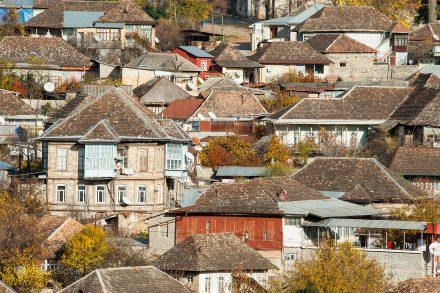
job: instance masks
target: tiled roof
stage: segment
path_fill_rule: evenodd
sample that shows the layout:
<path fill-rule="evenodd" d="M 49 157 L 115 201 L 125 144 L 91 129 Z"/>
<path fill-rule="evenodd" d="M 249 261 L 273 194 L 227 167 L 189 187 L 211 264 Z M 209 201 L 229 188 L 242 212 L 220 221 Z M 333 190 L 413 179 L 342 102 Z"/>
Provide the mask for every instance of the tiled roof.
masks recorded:
<path fill-rule="evenodd" d="M 203 102 L 203 99 L 194 98 L 190 98 L 188 99 L 182 99 L 176 100 L 170 103 L 170 104 L 161 114 L 162 118 L 173 119 L 188 119 L 200 106 Z"/>
<path fill-rule="evenodd" d="M 393 22 L 386 16 L 373 7 L 369 6 L 327 6 L 294 29 L 303 32 L 332 32 L 375 31 L 384 32 L 392 28 Z"/>
<path fill-rule="evenodd" d="M 198 72 L 203 71 L 195 65 L 179 55 L 175 53 L 155 53 L 149 52 L 143 55 L 142 55 L 129 63 L 125 67 L 141 69 L 154 70 L 172 71 L 187 72 Z"/>
<path fill-rule="evenodd" d="M 225 43 L 221 43 L 209 53 L 214 56 L 214 62 L 219 66 L 223 67 L 242 68 L 256 68 L 263 67 L 262 65 L 256 62 L 251 60 L 242 54 L 237 48 L 230 44 Z"/>
<path fill-rule="evenodd" d="M 59 1 L 61 0 L 35 0 L 33 1 L 34 5 L 33 5 L 35 9 L 47 9 L 51 6 L 55 4 L 59 4 Z"/>
<path fill-rule="evenodd" d="M 307 187 L 293 178 L 287 177 L 273 177 L 271 178 L 263 177 L 240 182 L 228 183 L 215 183 L 209 187 L 201 197 L 196 201 L 194 205 L 173 212 L 177 213 L 181 212 L 188 213 L 236 214 L 260 215 L 282 215 L 282 211 L 278 208 L 278 202 L 287 201 L 313 200 L 316 199 L 328 199 L 328 197 L 314 190 Z M 284 199 L 280 196 L 283 191 L 286 194 Z"/>
<path fill-rule="evenodd" d="M 340 192 L 343 194 L 338 199 L 356 203 L 368 203 L 372 202 L 381 203 L 402 203 L 409 202 L 419 196 L 423 195 L 423 192 L 415 187 L 410 183 L 388 169 L 376 160 L 371 158 L 316 158 L 292 176 L 300 182 L 311 188 L 324 192 Z"/>
<path fill-rule="evenodd" d="M 98 19 L 97 22 L 119 23 L 132 24 L 156 24 L 156 21 L 151 18 L 139 5 L 132 0 L 121 0 L 119 4 L 111 9 Z"/>
<path fill-rule="evenodd" d="M 0 101 L 1 99 L 0 108 L 0 115 L 3 116 L 27 115 L 35 115 L 36 111 L 31 107 L 20 99 L 20 98 L 16 93 L 8 91 L 2 90 L 0 88 Z"/>
<path fill-rule="evenodd" d="M 432 293 L 437 292 L 440 287 L 440 278 L 430 277 L 426 277 L 424 278 L 410 279 L 403 281 L 399 283 L 394 287 L 386 291 L 386 293 Z"/>
<path fill-rule="evenodd" d="M 318 34 L 305 41 L 310 45 L 316 50 L 322 53 L 375 53 L 376 50 L 358 41 L 351 38 L 344 34 Z"/>
<path fill-rule="evenodd" d="M 64 119 L 60 120 L 43 133 L 41 137 L 42 140 L 60 140 L 77 141 L 83 139 L 86 134 L 94 128 L 103 123 L 102 120 L 106 120 L 105 123 L 119 140 L 134 139 L 141 141 L 186 141 L 190 139 L 177 124 L 170 120 L 162 119 L 142 105 L 137 99 L 130 96 L 123 90 L 115 87 L 109 90 L 104 94 L 81 105 L 72 113 Z M 110 133 L 104 131 L 102 139 L 107 139 Z M 95 132 L 92 136 L 93 139 L 98 139 Z"/>
<path fill-rule="evenodd" d="M 392 33 L 403 33 L 407 34 L 410 33 L 410 29 L 405 26 L 400 22 L 394 22 L 388 29 L 389 32 Z"/>
<path fill-rule="evenodd" d="M 93 64 L 89 58 L 81 53 L 61 38 L 51 37 L 33 37 L 7 36 L 0 41 L 0 58 L 1 60 L 17 64 L 17 63 L 28 64 L 34 59 L 38 66 L 40 63 L 44 66 L 83 67 L 89 67 Z"/>
<path fill-rule="evenodd" d="M 286 41 L 282 42 L 274 42 L 265 44 L 260 48 L 257 51 L 251 58 L 256 61 L 262 64 L 277 64 L 284 65 L 307 64 L 329 64 L 333 62 L 319 52 L 314 49 L 308 44 L 306 42 L 292 41 Z"/>
<path fill-rule="evenodd" d="M 406 175 L 413 175 L 440 176 L 440 148 L 430 147 L 399 147 L 395 153 L 392 159 L 390 164 L 389 169 L 399 174 Z"/>
<path fill-rule="evenodd" d="M 166 78 L 155 78 L 139 86 L 133 90 L 133 94 L 140 99 L 140 102 L 145 105 L 164 105 L 169 104 L 174 101 L 180 99 L 185 99 L 190 97 L 190 94 L 189 94 L 181 88 Z"/>
<path fill-rule="evenodd" d="M 63 28 L 64 22 L 64 11 L 85 11 L 102 12 L 106 13 L 117 6 L 119 2 L 113 1 L 56 1 L 56 5 L 52 4 L 48 4 L 48 9 L 42 12 L 31 19 L 25 23 L 25 27 L 36 28 L 50 28 L 59 29 Z"/>
<path fill-rule="evenodd" d="M 73 97 L 67 100 L 65 105 L 51 114 L 49 120 L 49 122 L 55 122 L 56 120 L 65 118 L 71 113 L 80 105 L 92 99 L 92 97 L 86 94 L 80 93 L 78 93 Z"/>
<path fill-rule="evenodd" d="M 325 82 L 319 83 L 310 83 L 290 82 L 292 83 L 281 84 L 282 88 L 289 91 L 302 92 L 316 92 L 320 93 L 325 91 L 329 91 L 335 89 L 335 84 L 333 83 L 323 83 Z"/>
<path fill-rule="evenodd" d="M 409 34 L 409 40 L 412 41 L 426 41 L 431 42 L 440 41 L 440 23 L 438 22 L 437 22 L 425 25 Z"/>
<path fill-rule="evenodd" d="M 411 88 L 389 87 L 356 87 L 349 91 L 341 98 L 336 99 L 316 98 L 308 98 L 303 100 L 287 109 L 282 109 L 279 114 L 278 112 L 269 117 L 276 120 L 291 119 L 324 120 L 387 120 L 393 113 L 405 100 L 411 92 Z"/>
<path fill-rule="evenodd" d="M 17 291 L 15 291 L 4 283 L 4 282 L 0 280 L 0 293 L 14 293 Z"/>
<path fill-rule="evenodd" d="M 95 292 L 124 293 L 126 292 L 137 293 L 151 292 L 160 293 L 191 293 L 192 291 L 188 289 L 184 285 L 165 273 L 153 266 L 139 266 L 135 267 L 122 267 L 116 268 L 98 269 L 85 276 L 67 287 L 59 291 L 60 293 Z"/>
<path fill-rule="evenodd" d="M 155 262 L 155 266 L 164 271 L 183 272 L 191 271 L 194 272 L 230 272 L 238 270 L 249 271 L 264 271 L 277 268 L 272 263 L 237 237 L 231 233 L 215 233 L 211 234 L 201 234 L 191 235 L 183 241 L 172 248 L 164 254 Z"/>
<path fill-rule="evenodd" d="M 199 114 L 209 117 L 210 112 L 214 114 L 218 117 L 229 117 L 236 116 L 255 115 L 267 113 L 265 109 L 254 95 L 249 91 L 212 91 L 195 112 L 194 112 L 192 116 L 196 116 Z"/>

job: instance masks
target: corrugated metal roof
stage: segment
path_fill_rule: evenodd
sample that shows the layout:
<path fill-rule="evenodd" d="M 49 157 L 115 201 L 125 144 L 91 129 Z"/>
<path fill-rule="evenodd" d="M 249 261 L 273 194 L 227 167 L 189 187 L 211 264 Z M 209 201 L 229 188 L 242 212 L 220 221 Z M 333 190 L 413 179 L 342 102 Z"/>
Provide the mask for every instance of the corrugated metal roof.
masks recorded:
<path fill-rule="evenodd" d="M 219 177 L 260 177 L 265 176 L 266 172 L 267 174 L 267 169 L 263 167 L 256 167 L 234 166 L 220 166 L 217 170 L 216 176 Z"/>
<path fill-rule="evenodd" d="M 283 211 L 285 214 L 300 215 L 312 215 L 317 216 L 322 218 L 337 217 L 346 217 L 365 216 L 369 216 L 377 214 L 377 210 L 359 205 L 350 203 L 336 199 L 324 199 L 322 200 L 310 200 L 287 202 L 279 202 L 278 205 L 279 209 Z"/>
<path fill-rule="evenodd" d="M 426 222 L 407 221 L 389 220 L 377 220 L 355 219 L 340 219 L 330 218 L 316 223 L 308 222 L 304 224 L 307 226 L 332 227 L 346 227 L 359 228 L 382 229 L 389 229 L 412 230 L 425 230 L 426 226 Z"/>
<path fill-rule="evenodd" d="M 299 24 L 303 22 L 319 11 L 324 8 L 325 5 L 321 4 L 315 4 L 317 5 L 313 5 L 302 12 L 294 16 L 287 16 L 279 18 L 271 19 L 263 21 L 261 23 L 269 25 L 281 25 L 285 24 L 292 25 Z"/>
<path fill-rule="evenodd" d="M 345 192 L 333 191 L 319 191 L 322 193 L 327 196 L 331 197 L 332 198 L 338 199 L 340 197 L 345 194 Z"/>
<path fill-rule="evenodd" d="M 210 54 L 206 52 L 195 46 L 179 46 L 179 48 L 187 52 L 196 57 L 205 58 L 212 58 L 214 57 Z"/>
<path fill-rule="evenodd" d="M 99 19 L 104 13 L 100 11 L 64 11 L 63 18 L 63 27 L 68 28 L 93 28 L 94 26 L 95 21 Z"/>

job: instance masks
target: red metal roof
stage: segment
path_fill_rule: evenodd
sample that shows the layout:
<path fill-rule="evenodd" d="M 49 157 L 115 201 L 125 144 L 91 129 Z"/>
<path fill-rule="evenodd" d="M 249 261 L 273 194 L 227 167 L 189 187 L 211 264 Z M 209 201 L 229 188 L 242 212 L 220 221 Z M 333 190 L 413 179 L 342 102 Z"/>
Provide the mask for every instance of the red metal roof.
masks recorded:
<path fill-rule="evenodd" d="M 199 107 L 202 103 L 204 99 L 190 98 L 188 99 L 181 99 L 173 101 L 161 114 L 163 118 L 174 119 L 186 119 L 190 117 Z"/>

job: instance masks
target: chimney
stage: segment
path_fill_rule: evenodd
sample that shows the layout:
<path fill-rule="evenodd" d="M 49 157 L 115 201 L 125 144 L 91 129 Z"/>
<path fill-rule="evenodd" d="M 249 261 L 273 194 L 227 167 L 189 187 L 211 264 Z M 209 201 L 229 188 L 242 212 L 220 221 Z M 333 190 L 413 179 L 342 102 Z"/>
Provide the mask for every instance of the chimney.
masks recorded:
<path fill-rule="evenodd" d="M 280 200 L 282 201 L 286 201 L 287 199 L 287 192 L 285 190 L 281 190 L 278 195 Z"/>

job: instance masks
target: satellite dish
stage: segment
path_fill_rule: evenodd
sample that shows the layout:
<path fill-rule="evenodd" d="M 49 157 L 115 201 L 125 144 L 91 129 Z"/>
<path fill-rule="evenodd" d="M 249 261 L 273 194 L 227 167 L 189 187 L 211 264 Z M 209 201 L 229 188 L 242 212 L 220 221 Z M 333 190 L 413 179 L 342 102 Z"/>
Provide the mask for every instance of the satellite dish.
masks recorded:
<path fill-rule="evenodd" d="M 156 36 L 155 39 L 154 39 L 156 43 L 160 43 L 160 41 Z"/>
<path fill-rule="evenodd" d="M 197 116 L 199 119 L 204 120 L 205 118 L 202 114 L 198 114 Z"/>
<path fill-rule="evenodd" d="M 131 204 L 131 201 L 128 197 L 124 196 L 122 198 L 123 203 L 127 204 L 127 205 Z"/>
<path fill-rule="evenodd" d="M 6 123 L 6 121 L 1 115 L 0 118 L 0 124 L 2 124 L 2 125 Z"/>
<path fill-rule="evenodd" d="M 205 82 L 204 79 L 203 79 L 199 77 L 197 79 L 200 84 L 203 84 Z"/>
<path fill-rule="evenodd" d="M 212 112 L 208 112 L 208 116 L 209 115 L 211 119 L 216 119 L 217 118 L 215 114 Z"/>
<path fill-rule="evenodd" d="M 55 90 L 55 86 L 52 82 L 48 82 L 43 85 L 45 86 L 43 86 L 45 91 L 50 93 L 54 91 Z"/>
<path fill-rule="evenodd" d="M 96 35 L 95 34 L 94 39 L 95 41 L 100 42 L 101 41 L 99 37 Z"/>
<path fill-rule="evenodd" d="M 438 35 L 434 34 L 433 35 L 433 39 L 437 41 L 439 40 L 439 39 Z"/>
<path fill-rule="evenodd" d="M 193 90 L 197 87 L 195 86 L 190 80 L 187 84 L 188 89 Z"/>
<path fill-rule="evenodd" d="M 194 161 L 195 158 L 193 154 L 189 152 L 187 152 L 186 151 L 185 156 L 188 160 Z"/>

